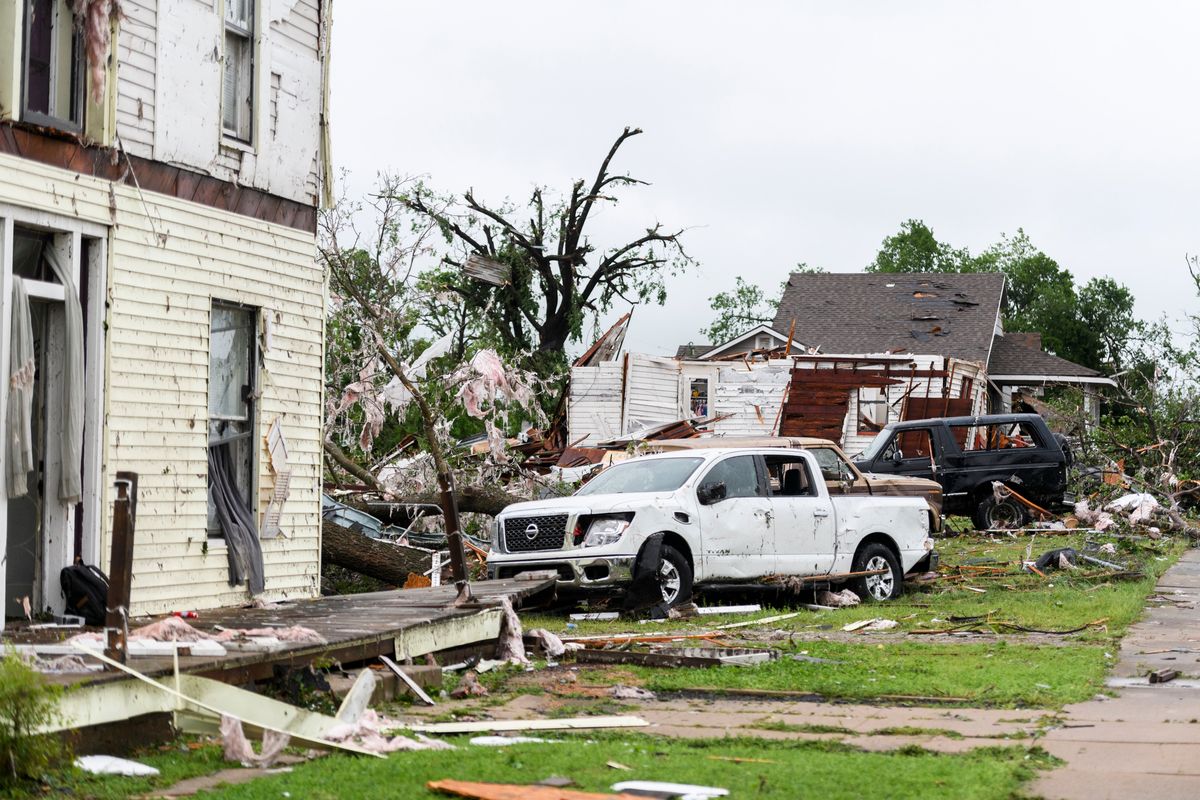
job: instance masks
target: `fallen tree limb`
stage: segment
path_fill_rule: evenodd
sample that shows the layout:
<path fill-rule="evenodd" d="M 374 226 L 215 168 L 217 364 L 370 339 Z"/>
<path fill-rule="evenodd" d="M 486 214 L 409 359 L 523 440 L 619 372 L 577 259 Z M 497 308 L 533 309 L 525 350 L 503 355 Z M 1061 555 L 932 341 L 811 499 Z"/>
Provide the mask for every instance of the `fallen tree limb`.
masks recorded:
<path fill-rule="evenodd" d="M 459 512 L 479 513 L 494 517 L 507 506 L 527 499 L 512 494 L 498 487 L 492 486 L 467 486 L 456 488 L 455 493 Z M 441 494 L 436 489 L 425 492 L 389 498 L 384 504 L 376 503 L 368 506 L 355 498 L 343 498 L 343 502 L 369 512 L 381 520 L 388 523 L 404 525 L 411 514 L 404 506 L 423 505 L 440 505 Z M 395 506 L 395 513 L 389 513 L 388 506 Z"/>
<path fill-rule="evenodd" d="M 323 561 L 396 586 L 403 586 L 410 573 L 424 574 L 433 568 L 433 551 L 371 538 L 327 520 L 322 523 L 322 536 L 321 551 Z"/>

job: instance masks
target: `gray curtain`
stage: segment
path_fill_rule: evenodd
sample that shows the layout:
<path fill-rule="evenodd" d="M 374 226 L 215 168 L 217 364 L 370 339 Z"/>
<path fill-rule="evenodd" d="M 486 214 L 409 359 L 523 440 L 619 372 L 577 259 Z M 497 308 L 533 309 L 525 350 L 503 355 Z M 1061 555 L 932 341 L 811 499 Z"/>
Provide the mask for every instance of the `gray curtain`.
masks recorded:
<path fill-rule="evenodd" d="M 260 594 L 264 588 L 264 576 L 263 557 L 252 512 L 237 487 L 231 450 L 228 444 L 210 445 L 208 449 L 209 484 L 220 525 L 226 540 L 229 569 L 229 583 L 232 587 L 245 581 L 252 596 Z"/>
<path fill-rule="evenodd" d="M 27 478 L 30 471 L 34 469 L 32 439 L 33 392 L 36 365 L 30 307 L 22 277 L 13 276 L 10 346 L 10 369 L 6 419 L 7 442 L 6 467 L 7 497 L 12 498 L 22 497 L 28 493 Z"/>
<path fill-rule="evenodd" d="M 82 463 L 84 403 L 84 349 L 82 308 L 69 264 L 63 264 L 54 248 L 45 248 L 42 255 L 63 286 L 65 297 L 65 363 L 60 437 L 61 478 L 58 498 L 67 505 L 79 502 L 82 491 L 81 467 Z"/>

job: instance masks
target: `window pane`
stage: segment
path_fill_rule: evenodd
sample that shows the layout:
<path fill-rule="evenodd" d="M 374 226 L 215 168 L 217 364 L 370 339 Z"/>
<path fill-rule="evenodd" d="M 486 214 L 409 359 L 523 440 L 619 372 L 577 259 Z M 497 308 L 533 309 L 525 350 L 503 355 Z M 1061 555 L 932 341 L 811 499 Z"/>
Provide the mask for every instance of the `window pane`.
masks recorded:
<path fill-rule="evenodd" d="M 255 327 L 253 314 L 250 310 L 214 305 L 212 312 L 210 348 L 209 412 L 211 417 L 247 419 L 249 415 L 245 395 L 250 383 L 250 359 Z"/>
<path fill-rule="evenodd" d="M 53 37 L 54 0 L 31 0 L 27 6 L 28 20 L 28 29 L 25 83 L 25 106 L 26 110 L 49 115 L 51 111 L 50 103 L 51 95 L 51 70 L 53 55 Z"/>
<path fill-rule="evenodd" d="M 244 39 L 236 34 L 226 32 L 225 37 L 225 57 L 222 92 L 222 107 L 223 125 L 226 130 L 235 135 L 239 135 L 239 104 L 241 97 L 239 82 Z"/>
<path fill-rule="evenodd" d="M 702 482 L 702 488 L 719 483 L 724 483 L 726 487 L 726 498 L 761 496 L 754 456 L 736 456 L 720 462 L 709 472 Z"/>
<path fill-rule="evenodd" d="M 251 26 L 252 11 L 253 7 L 251 0 L 226 0 L 226 20 L 244 29 L 249 30 Z"/>

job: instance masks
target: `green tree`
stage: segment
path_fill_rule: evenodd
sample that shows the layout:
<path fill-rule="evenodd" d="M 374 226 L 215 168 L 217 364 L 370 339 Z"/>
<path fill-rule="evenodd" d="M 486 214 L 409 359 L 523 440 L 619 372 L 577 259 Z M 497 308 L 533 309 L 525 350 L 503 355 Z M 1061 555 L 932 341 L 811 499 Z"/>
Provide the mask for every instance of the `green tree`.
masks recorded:
<path fill-rule="evenodd" d="M 937 240 L 932 230 L 922 220 L 910 219 L 903 222 L 898 233 L 885 238 L 873 262 L 864 269 L 868 272 L 922 273 L 972 271 L 970 255 L 966 249 L 957 249 Z"/>
<path fill-rule="evenodd" d="M 535 188 L 523 208 L 507 202 L 494 206 L 481 201 L 470 189 L 459 198 L 442 198 L 420 183 L 395 196 L 421 222 L 432 222 L 443 238 L 442 268 L 424 275 L 431 287 L 459 296 L 464 315 L 474 322 L 473 334 L 494 344 L 501 353 L 546 378 L 563 374 L 567 365 L 565 347 L 582 339 L 589 318 L 593 320 L 617 304 L 665 303 L 667 277 L 694 264 L 681 245 L 682 229 L 668 230 L 658 222 L 621 244 L 601 248 L 592 240 L 588 223 L 605 204 L 616 204 L 618 190 L 646 184 L 630 175 L 611 172 L 612 163 L 622 145 L 641 130 L 626 128 L 610 147 L 592 181 L 576 180 L 564 199 L 542 187 Z M 482 256 L 502 264 L 508 280 L 501 286 L 470 279 L 461 270 L 470 255 Z"/>
<path fill-rule="evenodd" d="M 708 327 L 701 328 L 700 332 L 711 344 L 721 344 L 736 337 L 760 324 L 773 322 L 782 294 L 787 285 L 787 281 L 783 282 L 774 296 L 769 296 L 761 286 L 748 283 L 740 276 L 735 279 L 735 287 L 731 290 L 719 293 L 709 298 L 710 305 L 717 315 Z M 801 261 L 791 272 L 808 274 L 825 273 L 823 268 L 809 266 Z"/>

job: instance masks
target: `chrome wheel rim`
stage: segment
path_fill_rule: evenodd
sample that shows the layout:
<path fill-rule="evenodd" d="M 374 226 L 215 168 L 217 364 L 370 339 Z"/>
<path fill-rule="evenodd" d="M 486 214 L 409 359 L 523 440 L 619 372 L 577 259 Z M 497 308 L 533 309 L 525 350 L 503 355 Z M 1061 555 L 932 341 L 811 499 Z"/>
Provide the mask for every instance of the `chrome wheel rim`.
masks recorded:
<path fill-rule="evenodd" d="M 891 598 L 894 588 L 895 578 L 890 562 L 882 556 L 875 556 L 868 560 L 864 567 L 864 571 L 886 570 L 885 573 L 866 576 L 865 583 L 868 592 L 874 600 L 885 600 Z"/>
<path fill-rule="evenodd" d="M 663 559 L 658 570 L 658 580 L 663 601 L 668 604 L 673 603 L 679 596 L 682 581 L 679 571 L 674 564 Z"/>

